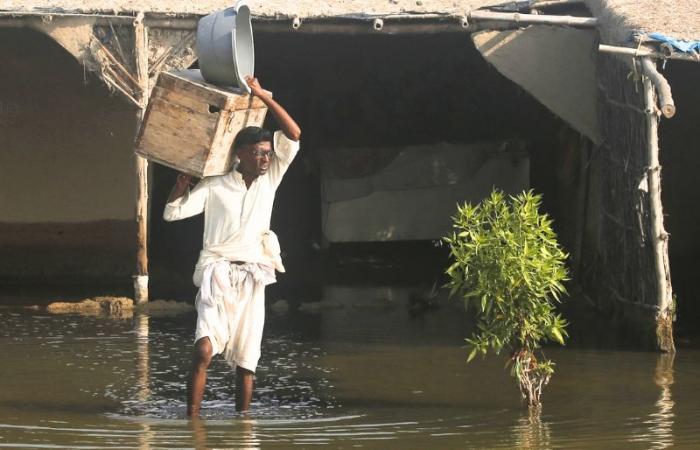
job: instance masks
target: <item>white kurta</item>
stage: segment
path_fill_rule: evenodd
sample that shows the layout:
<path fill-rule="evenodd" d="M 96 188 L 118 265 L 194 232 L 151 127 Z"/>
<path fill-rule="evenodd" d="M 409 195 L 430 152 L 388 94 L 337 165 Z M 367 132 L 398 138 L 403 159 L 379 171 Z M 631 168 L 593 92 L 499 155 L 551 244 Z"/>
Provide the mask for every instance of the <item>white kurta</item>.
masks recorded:
<path fill-rule="evenodd" d="M 279 271 L 282 267 L 273 255 L 279 250 L 275 235 L 269 233 L 270 221 L 276 190 L 284 174 L 299 150 L 299 143 L 288 139 L 281 130 L 274 133 L 274 144 L 275 156 L 270 162 L 270 167 L 266 173 L 257 178 L 248 189 L 242 176 L 237 170 L 232 170 L 229 174 L 205 178 L 182 197 L 166 205 L 164 215 L 165 221 L 172 221 L 186 218 L 204 212 L 205 216 L 203 239 L 203 247 L 193 277 L 194 284 L 200 287 L 202 274 L 205 266 L 218 260 L 239 261 L 274 265 Z"/>
<path fill-rule="evenodd" d="M 166 205 L 164 215 L 166 222 L 182 219 L 205 212 L 203 246 L 193 276 L 194 285 L 201 286 L 196 302 L 198 317 L 195 341 L 203 337 L 209 337 L 215 354 L 224 353 L 229 364 L 255 371 L 260 353 L 260 346 L 264 321 L 264 286 L 274 281 L 274 269 L 284 271 L 279 254 L 279 245 L 275 235 L 269 229 L 272 210 L 276 190 L 299 148 L 299 143 L 288 139 L 280 130 L 274 134 L 275 157 L 271 161 L 268 171 L 254 180 L 248 189 L 241 174 L 235 169 L 225 175 L 205 178 L 182 197 Z M 247 263 L 243 265 L 230 264 L 234 262 Z"/>

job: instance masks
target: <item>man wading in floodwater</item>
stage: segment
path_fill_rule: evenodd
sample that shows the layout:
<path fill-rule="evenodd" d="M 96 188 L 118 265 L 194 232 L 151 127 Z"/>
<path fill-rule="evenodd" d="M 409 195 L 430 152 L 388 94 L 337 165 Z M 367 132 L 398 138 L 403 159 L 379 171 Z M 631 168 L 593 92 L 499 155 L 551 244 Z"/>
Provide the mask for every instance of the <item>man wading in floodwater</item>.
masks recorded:
<path fill-rule="evenodd" d="M 301 130 L 288 113 L 263 90 L 256 79 L 249 76 L 246 80 L 253 94 L 264 102 L 282 128 L 273 135 L 268 131 L 257 127 L 248 127 L 240 131 L 234 141 L 233 148 L 239 160 L 232 171 L 225 175 L 204 178 L 189 192 L 190 176 L 180 174 L 165 207 L 164 218 L 167 222 L 182 219 L 205 212 L 203 246 L 193 277 L 194 284 L 200 288 L 196 298 L 197 320 L 191 375 L 188 385 L 187 416 L 198 416 L 206 384 L 206 372 L 213 356 L 222 353 L 229 364 L 236 369 L 236 411 L 249 411 L 254 381 L 253 377 L 259 359 L 265 311 L 264 298 L 265 286 L 276 281 L 275 270 L 283 272 L 276 235 L 269 228 L 275 194 L 284 174 L 298 151 Z"/>

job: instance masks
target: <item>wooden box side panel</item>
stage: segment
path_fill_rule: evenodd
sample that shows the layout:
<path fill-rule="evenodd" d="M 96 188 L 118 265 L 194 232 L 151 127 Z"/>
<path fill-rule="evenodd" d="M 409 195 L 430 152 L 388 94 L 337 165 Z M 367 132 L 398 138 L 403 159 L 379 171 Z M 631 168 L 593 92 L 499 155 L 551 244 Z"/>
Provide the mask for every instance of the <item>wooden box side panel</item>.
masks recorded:
<path fill-rule="evenodd" d="M 203 174 L 206 162 L 208 158 L 211 144 L 216 130 L 219 113 L 213 114 L 208 111 L 202 112 L 202 107 L 195 109 L 188 107 L 197 105 L 186 102 L 175 93 L 155 86 L 137 145 L 137 153 L 147 158 L 188 173 L 199 176 Z"/>
<path fill-rule="evenodd" d="M 228 103 L 227 96 L 217 90 L 209 89 L 203 86 L 185 81 L 164 72 L 160 77 L 158 81 L 157 86 L 168 92 L 172 92 L 184 101 L 185 103 L 198 105 L 196 109 L 208 108 L 209 104 L 219 109 L 225 109 Z"/>
<path fill-rule="evenodd" d="M 259 98 L 250 95 L 239 89 L 228 89 L 210 85 L 204 82 L 198 70 L 188 70 L 161 74 L 153 90 L 136 145 L 136 153 L 156 162 L 199 177 L 223 174 L 229 172 L 235 158 L 228 152 L 236 134 L 244 127 L 251 125 L 262 126 L 267 108 Z"/>
<path fill-rule="evenodd" d="M 204 81 L 198 69 L 189 69 L 187 70 L 177 71 L 170 73 L 162 73 L 158 81 L 158 85 L 166 89 L 178 92 L 178 94 L 189 97 L 200 103 L 205 103 L 216 107 L 220 109 L 232 110 L 247 109 L 251 108 L 256 109 L 265 107 L 264 102 L 257 97 L 251 96 L 243 90 L 239 88 L 215 86 Z"/>
<path fill-rule="evenodd" d="M 231 169 L 235 160 L 235 156 L 231 148 L 234 140 L 239 131 L 248 126 L 262 126 L 267 112 L 267 107 L 262 108 L 230 111 L 223 111 L 219 122 L 217 128 L 208 158 L 205 164 L 204 173 L 205 176 L 221 175 L 229 172 Z"/>

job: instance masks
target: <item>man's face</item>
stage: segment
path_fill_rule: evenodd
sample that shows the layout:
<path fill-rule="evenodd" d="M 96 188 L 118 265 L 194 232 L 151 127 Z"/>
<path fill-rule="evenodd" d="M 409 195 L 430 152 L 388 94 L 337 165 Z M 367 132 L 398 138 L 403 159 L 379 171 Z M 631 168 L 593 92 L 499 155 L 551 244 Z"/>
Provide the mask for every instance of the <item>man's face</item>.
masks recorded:
<path fill-rule="evenodd" d="M 271 160 L 273 157 L 271 141 L 264 141 L 251 145 L 245 146 L 239 149 L 237 154 L 240 161 L 241 172 L 248 175 L 259 176 L 265 174 L 269 168 Z"/>

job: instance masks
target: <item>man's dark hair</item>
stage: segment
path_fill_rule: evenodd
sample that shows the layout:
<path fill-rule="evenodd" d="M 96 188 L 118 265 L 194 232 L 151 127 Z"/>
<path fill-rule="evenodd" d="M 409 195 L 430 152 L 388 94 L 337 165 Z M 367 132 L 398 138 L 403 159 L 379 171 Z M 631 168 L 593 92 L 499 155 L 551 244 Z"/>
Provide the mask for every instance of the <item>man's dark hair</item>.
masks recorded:
<path fill-rule="evenodd" d="M 250 126 L 242 129 L 236 136 L 233 145 L 234 152 L 245 146 L 254 145 L 260 142 L 272 142 L 272 133 L 269 131 L 263 128 L 255 126 Z"/>

